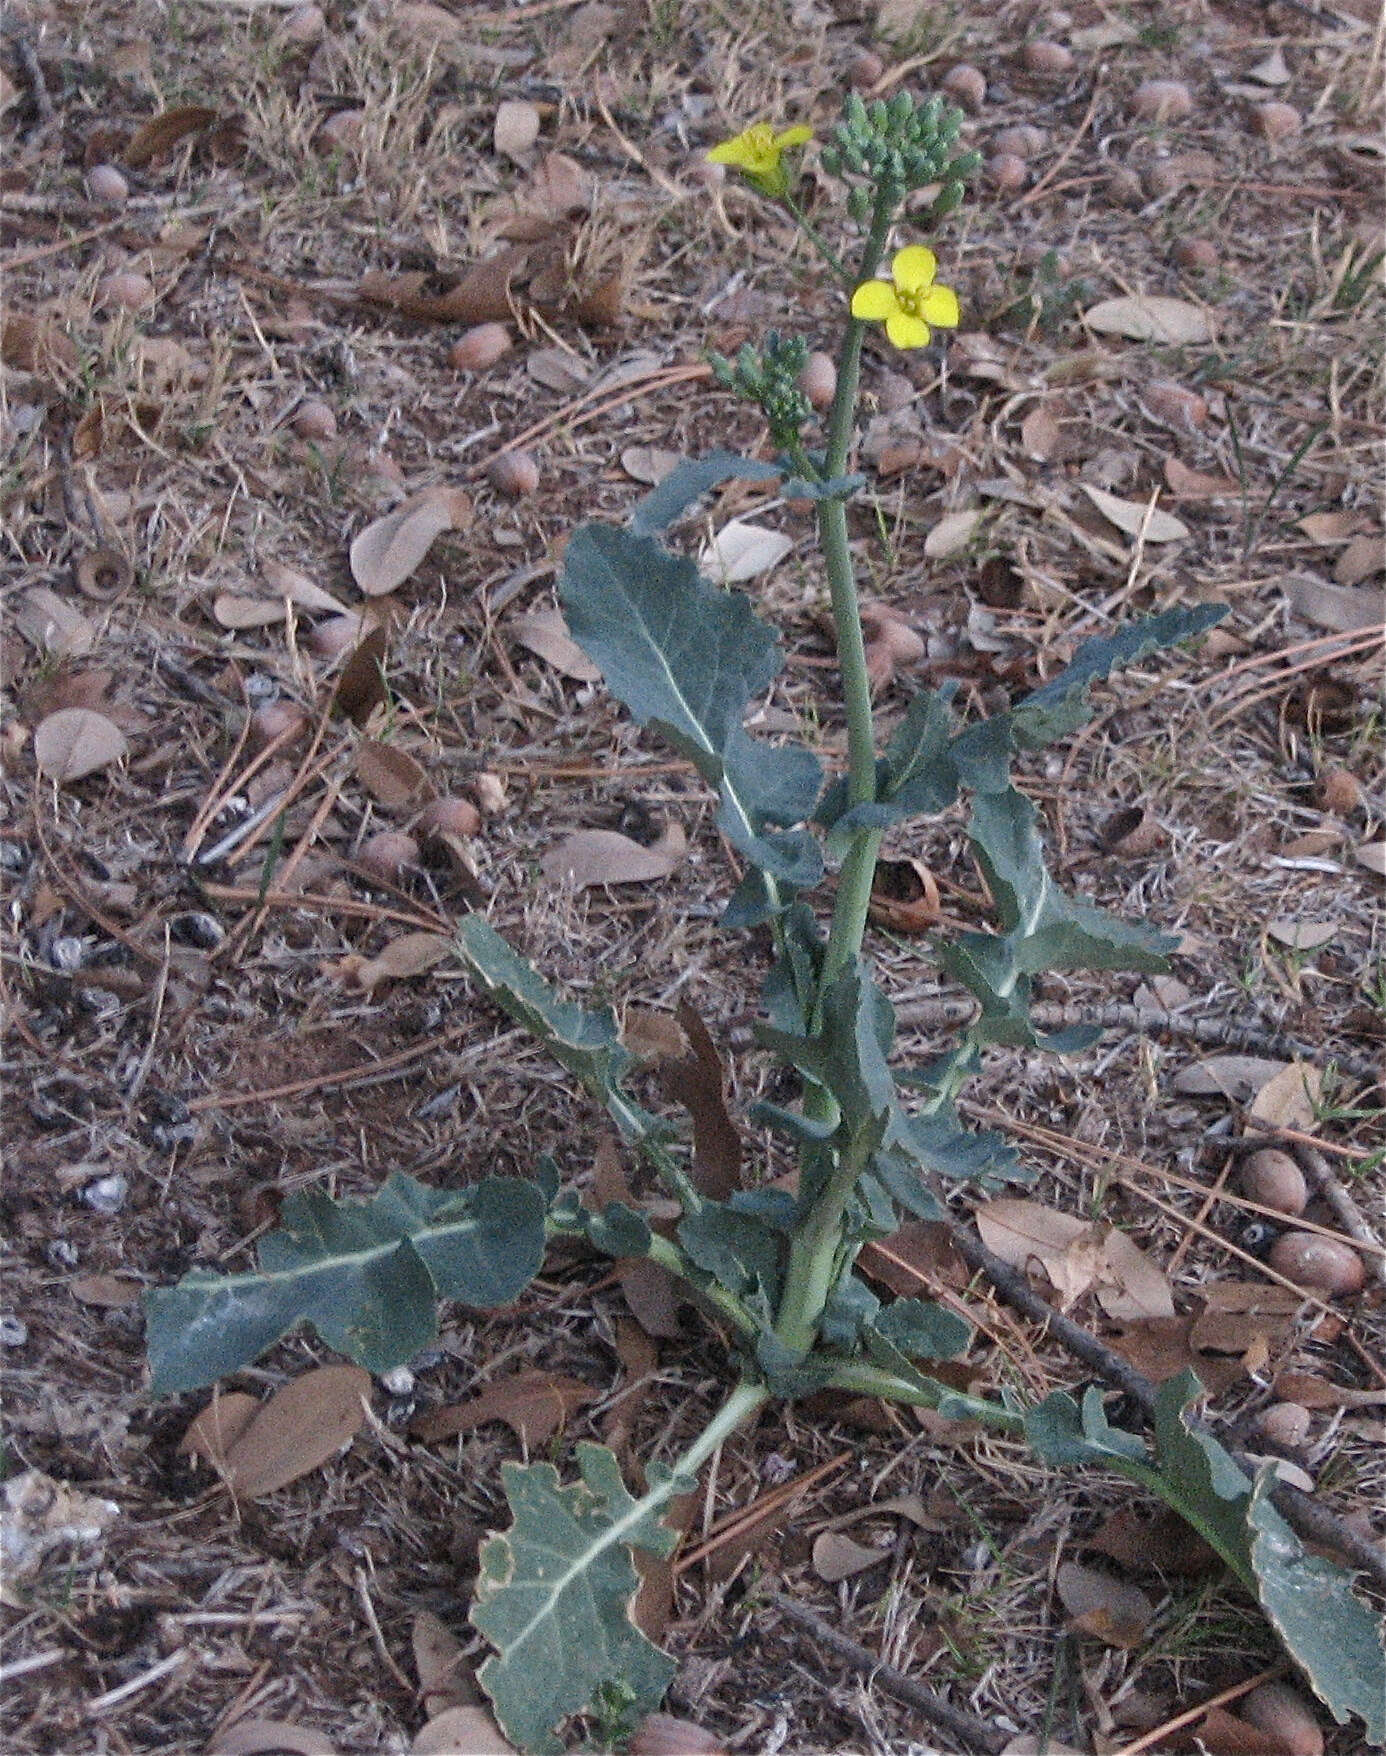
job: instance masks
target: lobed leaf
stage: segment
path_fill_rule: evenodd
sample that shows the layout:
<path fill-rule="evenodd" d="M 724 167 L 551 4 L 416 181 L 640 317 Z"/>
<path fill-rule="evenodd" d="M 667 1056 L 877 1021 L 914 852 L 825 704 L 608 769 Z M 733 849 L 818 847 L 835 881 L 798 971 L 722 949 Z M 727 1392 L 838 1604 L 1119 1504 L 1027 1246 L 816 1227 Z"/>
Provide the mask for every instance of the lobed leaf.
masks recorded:
<path fill-rule="evenodd" d="M 470 1621 L 497 1649 L 477 1673 L 505 1733 L 527 1751 L 556 1752 L 563 1746 L 553 1733 L 567 1717 L 587 1709 L 605 1685 L 620 1684 L 638 1710 L 657 1708 L 677 1668 L 635 1625 L 631 1608 L 640 1582 L 630 1551 L 633 1546 L 665 1558 L 673 1552 L 678 1534 L 660 1521 L 659 1512 L 674 1484 L 666 1477 L 653 1483 L 652 1493 L 639 1502 L 626 1490 L 615 1455 L 605 1447 L 587 1442 L 576 1447 L 581 1481 L 563 1486 L 552 1464 L 504 1464 L 501 1473 L 514 1521 L 509 1529 L 484 1543 Z"/>
<path fill-rule="evenodd" d="M 545 1198 L 537 1186 L 517 1179 L 495 1177 L 462 1192 L 433 1190 L 397 1172 L 369 1203 L 335 1202 L 318 1191 L 296 1191 L 284 1204 L 281 1226 L 260 1244 L 258 1272 L 230 1276 L 195 1270 L 173 1287 L 146 1294 L 148 1349 L 156 1395 L 199 1388 L 246 1364 L 300 1323 L 309 1322 L 325 1342 L 376 1374 L 405 1363 L 436 1338 L 436 1302 L 440 1295 L 483 1308 L 511 1302 L 539 1269 L 545 1244 Z"/>

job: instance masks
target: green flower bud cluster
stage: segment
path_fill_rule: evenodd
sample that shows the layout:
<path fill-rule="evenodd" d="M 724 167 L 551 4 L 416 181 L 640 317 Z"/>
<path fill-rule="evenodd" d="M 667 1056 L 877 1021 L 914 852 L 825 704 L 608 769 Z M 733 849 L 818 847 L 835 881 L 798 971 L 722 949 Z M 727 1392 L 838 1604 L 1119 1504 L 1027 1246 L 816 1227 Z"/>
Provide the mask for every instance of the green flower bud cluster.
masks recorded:
<path fill-rule="evenodd" d="M 865 185 L 850 190 L 847 207 L 853 218 L 864 223 L 878 197 L 896 202 L 911 191 L 936 183 L 943 185 L 933 210 L 935 218 L 953 210 L 964 196 L 964 180 L 977 169 L 981 157 L 974 152 L 954 155 L 963 120 L 962 112 L 936 94 L 920 105 L 909 92 L 901 90 L 888 102 L 879 98 L 869 105 L 856 93 L 850 93 L 844 104 L 843 121 L 834 128 L 833 142 L 822 149 L 821 162 L 831 176 L 852 175 L 865 179 Z"/>
<path fill-rule="evenodd" d="M 760 349 L 748 342 L 739 351 L 734 363 L 714 352 L 708 356 L 715 377 L 719 383 L 758 405 L 765 413 L 775 444 L 790 445 L 796 441 L 800 430 L 812 413 L 812 404 L 798 382 L 809 355 L 808 343 L 800 336 L 782 336 L 775 330 L 768 331 Z"/>

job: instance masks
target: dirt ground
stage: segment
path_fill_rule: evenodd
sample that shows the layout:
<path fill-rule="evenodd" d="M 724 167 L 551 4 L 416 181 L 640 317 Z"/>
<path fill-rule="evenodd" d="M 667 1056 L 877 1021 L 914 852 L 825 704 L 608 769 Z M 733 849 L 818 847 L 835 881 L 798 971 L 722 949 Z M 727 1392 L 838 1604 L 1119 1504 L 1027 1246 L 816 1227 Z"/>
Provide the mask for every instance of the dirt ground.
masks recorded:
<path fill-rule="evenodd" d="M 150 1400 L 138 1293 L 199 1265 L 244 1268 L 289 1190 L 367 1195 L 394 1169 L 446 1187 L 551 1155 L 588 1186 L 600 1121 L 447 961 L 396 980 L 368 962 L 407 932 L 443 933 L 475 906 L 569 994 L 645 1020 L 691 1001 L 728 1060 L 734 1113 L 781 1088 L 747 1038 L 769 942 L 715 925 L 737 875 L 700 782 L 519 619 L 551 608 L 562 540 L 585 517 L 623 518 L 668 453 L 764 445 L 757 418 L 711 383 L 703 358 L 777 325 L 829 345 L 839 299 L 801 238 L 702 154 L 753 119 L 832 125 L 844 88 L 931 90 L 952 71 L 988 169 L 934 244 L 965 311 L 960 335 L 917 355 L 867 345 L 863 495 L 850 510 L 863 587 L 922 635 L 923 652 L 879 690 L 887 729 L 917 686 L 957 679 L 962 708 L 994 708 L 1052 673 L 1079 637 L 1143 609 L 1216 598 L 1232 613 L 1200 652 L 1147 661 L 1103 693 L 1090 730 L 1021 768 L 1068 886 L 1184 936 L 1169 981 L 1051 980 L 1051 1004 L 1164 1006 L 1204 1037 L 1123 1026 L 1073 1059 L 993 1051 L 966 1109 L 1015 1133 L 1046 1206 L 1122 1227 L 1164 1274 L 1186 1319 L 1229 1283 L 1271 1284 L 1215 1130 L 1239 1132 L 1249 1088 L 1186 1090 L 1192 1063 L 1232 1051 L 1283 1062 L 1287 1035 L 1323 1080 L 1316 1109 L 1288 1112 L 1381 1232 L 1382 847 L 1381 590 L 1382 28 L 1372 1 L 959 7 L 902 0 L 544 0 L 498 7 L 258 0 L 23 0 L 7 8 L 2 53 L 4 726 L 4 1474 L 38 1471 L 112 1506 L 96 1541 L 61 1544 L 5 1584 L 0 1740 L 8 1752 L 199 1752 L 238 1714 L 295 1723 L 303 1750 L 405 1751 L 431 1711 L 413 1653 L 423 1611 L 482 1656 L 465 1618 L 479 1537 L 504 1519 L 498 1465 L 522 1446 L 501 1423 L 428 1445 L 409 1424 L 521 1369 L 579 1380 L 591 1394 L 536 1455 L 606 1435 L 629 1461 L 673 1456 L 726 1378 L 726 1348 L 685 1313 L 677 1336 L 645 1338 L 606 1264 L 554 1257 L 514 1311 L 444 1311 L 439 1345 L 373 1396 L 372 1417 L 342 1454 L 271 1495 L 237 1504 L 177 1448 L 206 1394 Z M 781 1590 L 946 1700 L 1012 1733 L 1110 1752 L 1278 1661 L 1267 1626 L 1217 1575 L 1144 1570 L 1091 1544 L 1130 1489 L 1043 1469 L 1023 1447 L 932 1420 L 788 1408 L 726 1446 L 694 1506 L 665 1639 L 681 1663 L 669 1707 L 731 1750 L 960 1749 L 766 1603 Z M 1370 1253 L 1366 1285 L 1217 1355 L 1216 1425 L 1244 1444 L 1288 1371 L 1360 1393 L 1319 1406 L 1292 1458 L 1333 1511 L 1386 1525 L 1386 1300 Z M 738 514 L 792 537 L 789 557 L 748 585 L 789 654 L 762 721 L 843 759 L 821 572 L 804 510 L 744 483 L 713 499 L 709 529 Z M 954 1297 L 976 1320 L 975 1382 L 1039 1396 L 1085 1369 L 953 1262 L 925 1251 L 905 1287 Z M 352 539 L 406 496 L 439 485 L 470 498 L 395 591 L 365 598 L 348 563 Z M 600 828 L 665 846 L 673 825 L 688 855 L 662 879 L 574 890 L 541 863 L 567 833 Z M 904 1018 L 902 1065 L 938 1052 L 948 989 L 924 939 L 877 928 L 869 947 Z M 1059 1564 L 1082 1557 L 1142 1587 L 1154 1618 L 1126 1647 L 1076 1631 L 1053 1586 Z M 887 850 L 928 864 L 952 920 L 987 919 L 958 813 L 907 827 Z M 1097 302 L 1140 292 L 1204 313 L 1211 339 L 1140 342 L 1083 325 Z M 425 793 L 473 801 L 481 818 L 394 865 L 373 836 L 415 829 Z M 76 777 L 35 730 L 59 710 L 94 710 L 117 737 Z M 228 1386 L 262 1395 L 333 1356 L 298 1334 Z M 814 1539 L 849 1517 L 880 1559 L 836 1584 L 814 1564 Z M 479 372 L 449 352 L 471 322 L 500 315 L 514 346 Z M 841 237 L 841 193 L 808 153 L 803 197 L 824 232 Z M 729 1515 L 805 1477 L 755 1540 L 721 1540 Z M 538 489 L 514 498 L 491 466 L 512 447 L 534 456 Z M 782 1145 L 747 1129 L 749 1177 L 785 1171 Z M 1124 1339 L 1085 1290 L 1070 1313 L 1109 1340 Z M 1359 1749 L 1357 1729 L 1323 1726 L 1330 1752 Z M 920 1518 L 864 1509 L 912 1493 Z M 1136 508 L 1123 529 L 1086 489 Z M 1148 1331 L 1131 1356 L 1160 1377 Z M 257 738 L 289 730 L 254 771 Z"/>

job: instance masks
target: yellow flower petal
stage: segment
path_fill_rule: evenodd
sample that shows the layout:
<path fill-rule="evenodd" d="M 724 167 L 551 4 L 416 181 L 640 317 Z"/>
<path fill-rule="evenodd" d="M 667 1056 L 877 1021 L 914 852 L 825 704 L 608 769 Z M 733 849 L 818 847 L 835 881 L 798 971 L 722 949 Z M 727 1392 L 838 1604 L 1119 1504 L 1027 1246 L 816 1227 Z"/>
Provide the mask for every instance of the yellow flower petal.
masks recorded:
<path fill-rule="evenodd" d="M 922 245 L 912 245 L 897 251 L 892 262 L 892 277 L 896 286 L 902 291 L 909 293 L 917 293 L 928 287 L 933 282 L 937 266 L 937 259 L 932 251 Z"/>
<path fill-rule="evenodd" d="M 812 128 L 805 125 L 795 125 L 775 136 L 774 145 L 779 152 L 802 146 L 812 139 Z"/>
<path fill-rule="evenodd" d="M 902 349 L 911 349 L 927 346 L 931 336 L 929 326 L 919 318 L 898 310 L 886 317 L 885 325 L 888 338 L 895 347 Z"/>
<path fill-rule="evenodd" d="M 749 152 L 744 135 L 722 142 L 707 152 L 707 161 L 739 167 L 745 167 L 755 162 L 754 156 Z"/>
<path fill-rule="evenodd" d="M 854 291 L 851 302 L 851 313 L 854 318 L 871 321 L 885 320 L 898 312 L 899 306 L 895 289 L 889 282 L 873 280 L 861 284 Z"/>
<path fill-rule="evenodd" d="M 954 289 L 941 285 L 932 285 L 920 295 L 918 303 L 919 315 L 929 323 L 937 327 L 950 328 L 957 327 L 960 321 L 960 307 L 958 297 Z"/>

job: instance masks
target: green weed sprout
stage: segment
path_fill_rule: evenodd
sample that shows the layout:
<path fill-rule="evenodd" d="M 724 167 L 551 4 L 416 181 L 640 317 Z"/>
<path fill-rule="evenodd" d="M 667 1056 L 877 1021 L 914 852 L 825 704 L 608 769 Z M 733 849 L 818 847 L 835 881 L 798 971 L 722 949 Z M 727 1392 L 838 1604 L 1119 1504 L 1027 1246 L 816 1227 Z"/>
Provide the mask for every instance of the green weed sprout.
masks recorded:
<path fill-rule="evenodd" d="M 808 352 L 802 339 L 774 334 L 713 366 L 722 385 L 761 408 L 779 457 L 771 464 L 720 451 L 683 464 L 637 505 L 627 524 L 585 523 L 567 546 L 560 591 L 569 628 L 626 709 L 688 759 L 717 798 L 717 825 L 746 868 L 722 918 L 728 928 L 768 927 L 774 948 L 758 1042 L 799 1075 L 799 1104 L 759 1104 L 750 1118 L 788 1138 L 798 1155 L 798 1188 L 711 1189 L 675 1127 L 643 1109 L 625 1089 L 633 1064 L 611 1012 L 568 1003 L 476 913 L 461 922 L 456 950 L 482 991 L 544 1043 L 680 1205 L 671 1238 L 630 1204 L 586 1205 L 545 1160 L 530 1178 L 492 1176 L 462 1191 L 437 1191 L 398 1173 L 366 1204 L 295 1191 L 250 1274 L 193 1273 L 147 1299 L 149 1349 L 156 1392 L 188 1391 L 237 1369 L 300 1322 L 374 1373 L 405 1363 L 434 1339 L 440 1297 L 483 1308 L 511 1303 L 539 1269 L 549 1239 L 574 1237 L 615 1258 L 649 1258 L 673 1275 L 731 1344 L 737 1371 L 721 1406 L 671 1469 L 652 1463 L 632 1494 L 610 1449 L 579 1443 L 571 1481 L 548 1462 L 502 1466 L 512 1524 L 485 1544 L 470 1619 L 495 1649 L 479 1674 L 502 1728 L 525 1751 L 558 1751 L 573 1716 L 626 1722 L 658 1706 L 676 1667 L 632 1621 L 636 1550 L 668 1556 L 677 1539 L 662 1514 L 715 1450 L 769 1401 L 834 1390 L 926 1407 L 1024 1436 L 1055 1466 L 1096 1461 L 1164 1496 L 1200 1529 L 1258 1600 L 1332 1711 L 1382 1732 L 1382 1661 L 1368 1614 L 1341 1571 L 1311 1556 L 1224 1450 L 1184 1421 L 1196 1380 L 1164 1387 L 1154 1445 L 1108 1427 L 1099 1397 L 1052 1396 L 1034 1408 L 955 1393 L 928 1368 L 967 1351 L 970 1326 L 943 1307 L 906 1297 L 882 1304 L 855 1266 L 861 1248 L 909 1218 L 941 1218 L 949 1185 L 992 1190 L 1028 1177 L 1006 1140 L 962 1125 L 955 1099 L 990 1044 L 1083 1049 L 1098 1032 L 1038 1033 L 1030 1018 L 1031 985 L 1042 971 L 1160 969 L 1173 942 L 1063 892 L 1047 870 L 1035 809 L 1011 779 L 1012 758 L 1069 736 L 1090 718 L 1089 686 L 1142 655 L 1198 636 L 1221 617 L 1219 607 L 1172 608 L 1081 646 L 1068 670 L 999 715 L 959 726 L 947 690 L 918 693 L 884 749 L 878 749 L 846 509 L 865 479 L 851 470 L 862 341 L 875 323 L 896 348 L 922 347 L 960 322 L 958 295 L 937 280 L 933 247 L 893 236 L 906 202 L 932 226 L 960 203 L 976 156 L 957 152 L 961 113 L 900 91 L 888 104 L 850 96 L 821 163 L 847 186 L 842 242 L 829 246 L 797 202 L 795 164 L 810 131 L 759 123 L 711 152 L 801 225 L 845 295 L 835 391 L 821 450 L 809 438 L 811 408 L 798 382 Z M 833 618 L 847 729 L 847 771 L 829 784 L 809 747 L 754 738 L 744 720 L 784 662 L 778 640 L 744 595 L 716 587 L 662 537 L 702 495 L 727 479 L 774 479 L 814 505 Z M 964 793 L 972 800 L 968 834 L 994 906 L 995 930 L 963 933 L 937 949 L 939 964 L 980 1002 L 976 1020 L 943 1057 L 898 1076 L 891 1066 L 895 1016 L 862 954 L 872 880 L 883 832 L 906 819 L 949 811 Z M 837 865 L 834 903 L 826 935 L 804 898 Z"/>

